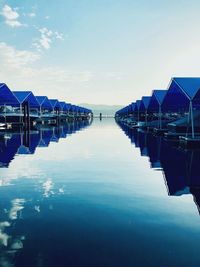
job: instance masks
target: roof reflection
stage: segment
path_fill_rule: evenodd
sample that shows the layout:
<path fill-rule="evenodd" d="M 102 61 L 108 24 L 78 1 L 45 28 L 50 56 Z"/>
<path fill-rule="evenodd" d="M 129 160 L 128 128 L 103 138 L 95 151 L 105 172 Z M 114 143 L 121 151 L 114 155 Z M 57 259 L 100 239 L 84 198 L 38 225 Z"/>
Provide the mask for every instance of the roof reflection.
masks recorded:
<path fill-rule="evenodd" d="M 70 135 L 75 133 L 90 125 L 91 121 L 85 120 L 83 121 L 76 121 L 57 126 L 58 127 L 52 126 L 38 125 L 34 128 L 29 131 L 21 129 L 15 130 L 6 130 L 4 129 L 0 130 L 0 167 L 9 167 L 10 162 L 14 159 L 15 155 L 26 155 L 35 153 L 37 147 L 48 147 L 51 142 L 59 142 L 59 138 L 66 138 Z"/>
<path fill-rule="evenodd" d="M 195 149 L 191 150 L 185 150 L 178 146 L 175 142 L 171 142 L 166 140 L 162 137 L 153 135 L 152 133 L 143 131 L 139 129 L 131 129 L 127 126 L 122 124 L 123 123 L 118 123 L 119 126 L 130 139 L 131 143 L 135 144 L 135 147 L 140 149 L 141 156 L 147 156 L 149 159 L 151 169 L 152 168 L 157 169 L 162 171 L 167 189 L 168 195 L 173 196 L 179 196 L 187 194 L 192 194 L 195 202 L 200 212 L 200 150 Z"/>

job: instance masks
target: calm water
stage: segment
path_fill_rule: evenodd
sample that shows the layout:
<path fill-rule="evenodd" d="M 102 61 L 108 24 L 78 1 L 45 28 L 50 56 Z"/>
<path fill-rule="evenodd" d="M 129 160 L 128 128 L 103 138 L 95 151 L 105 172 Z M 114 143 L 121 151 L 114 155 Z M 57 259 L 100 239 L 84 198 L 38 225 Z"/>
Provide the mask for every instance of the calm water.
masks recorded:
<path fill-rule="evenodd" d="M 161 138 L 154 137 L 150 134 L 130 130 L 122 125 L 122 129 L 111 119 L 95 120 L 90 127 L 86 124 L 69 125 L 58 128 L 45 128 L 31 132 L 30 139 L 24 133 L 5 133 L 0 136 L 0 159 L 1 163 L 0 188 L 0 266 L 7 267 L 14 266 L 27 267 L 38 266 L 101 267 L 190 266 L 199 266 L 200 224 L 199 208 L 200 190 L 200 151 L 184 151 L 172 144 L 167 143 Z"/>

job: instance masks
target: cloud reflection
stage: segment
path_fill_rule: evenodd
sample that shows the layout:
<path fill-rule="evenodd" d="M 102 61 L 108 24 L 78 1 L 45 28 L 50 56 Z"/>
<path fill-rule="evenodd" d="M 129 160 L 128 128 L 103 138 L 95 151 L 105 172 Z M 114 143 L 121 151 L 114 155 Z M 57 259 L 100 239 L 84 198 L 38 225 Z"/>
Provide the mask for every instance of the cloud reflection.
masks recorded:
<path fill-rule="evenodd" d="M 10 223 L 7 221 L 3 221 L 5 222 L 1 222 L 0 225 L 0 244 L 4 246 L 7 246 L 8 244 L 9 235 L 4 232 L 5 228 L 10 226 Z"/>
<path fill-rule="evenodd" d="M 15 198 L 17 199 L 12 200 L 12 206 L 9 213 L 9 218 L 12 220 L 16 220 L 18 215 L 18 211 L 19 213 L 23 208 L 24 210 L 24 207 L 25 199 L 21 199 Z"/>
<path fill-rule="evenodd" d="M 49 196 L 54 194 L 53 190 L 52 192 L 53 186 L 53 184 L 51 180 L 49 178 L 47 181 L 42 184 L 44 191 L 44 195 L 43 193 L 44 197 L 49 197 Z"/>

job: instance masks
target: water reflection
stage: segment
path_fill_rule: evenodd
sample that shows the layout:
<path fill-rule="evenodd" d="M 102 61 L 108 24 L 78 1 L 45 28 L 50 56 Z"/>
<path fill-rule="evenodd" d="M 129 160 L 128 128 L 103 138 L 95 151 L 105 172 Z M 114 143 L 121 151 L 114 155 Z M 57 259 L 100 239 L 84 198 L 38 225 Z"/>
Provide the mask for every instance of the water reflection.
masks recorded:
<path fill-rule="evenodd" d="M 145 156 L 149 158 L 150 166 L 151 168 L 162 171 L 168 194 L 168 195 L 173 196 L 179 196 L 187 194 L 192 194 L 195 202 L 199 211 L 200 211 L 200 150 L 187 150 L 182 148 L 178 146 L 176 142 L 166 140 L 160 136 L 156 136 L 151 133 L 146 132 L 139 129 L 131 129 L 127 126 L 121 123 L 118 123 L 121 128 L 124 132 L 130 139 L 132 144 L 134 144 L 136 148 L 139 148 L 141 156 Z"/>
<path fill-rule="evenodd" d="M 19 144 L 16 149 L 17 153 L 21 150 L 21 154 L 15 154 L 6 168 L 1 168 L 0 205 L 0 266 L 31 267 L 39 266 L 52 267 L 56 266 L 60 267 L 68 266 L 72 267 L 87 266 L 103 267 L 140 266 L 144 267 L 159 266 L 165 267 L 172 266 L 198 266 L 199 260 L 198 246 L 200 241 L 199 218 L 198 213 L 190 195 L 177 199 L 167 196 L 165 187 L 161 178 L 160 172 L 150 172 L 146 160 L 137 155 L 140 148 L 142 155 L 151 157 L 151 165 L 160 171 L 162 163 L 159 150 L 149 146 L 158 140 L 151 136 L 147 136 L 143 133 L 130 131 L 131 140 L 139 149 L 134 149 L 112 119 L 96 119 L 88 129 L 73 135 L 76 130 L 76 125 L 65 125 L 55 128 L 42 125 L 38 128 L 31 130 L 32 138 L 26 133 L 20 133 Z M 191 192 L 197 197 L 199 193 Z M 14 134 L 7 131 L 7 135 Z"/>
<path fill-rule="evenodd" d="M 23 243 L 26 238 L 23 234 L 17 234 L 15 233 L 11 234 L 11 229 L 15 228 L 15 222 L 16 220 L 20 220 L 21 216 L 21 211 L 24 209 L 25 199 L 14 199 L 10 201 L 10 203 L 9 208 L 4 208 L 1 212 L 1 218 L 3 219 L 0 223 L 0 247 L 1 251 L 0 256 L 0 266 L 6 267 L 13 266 L 13 261 L 15 257 L 17 252 L 23 248 Z"/>
<path fill-rule="evenodd" d="M 85 120 L 83 121 L 77 121 L 55 127 L 56 126 L 51 126 L 39 125 L 29 131 L 21 129 L 15 131 L 11 130 L 0 130 L 0 167 L 8 167 L 10 163 L 15 157 L 17 155 L 34 154 L 37 147 L 48 147 L 51 142 L 58 142 L 62 138 L 67 138 L 67 136 L 75 133 L 90 125 L 92 121 Z"/>
<path fill-rule="evenodd" d="M 29 224 L 28 222 L 26 226 L 22 223 L 24 216 L 31 217 L 41 213 L 42 197 L 47 199 L 55 194 L 60 195 L 64 193 L 64 188 L 61 186 L 54 188 L 54 184 L 50 177 L 39 182 L 39 186 L 35 185 L 37 189 L 35 193 L 33 189 L 27 194 L 23 189 L 23 182 L 20 186 L 20 189 L 16 189 L 17 191 L 11 187 L 9 191 L 1 190 L 0 217 L 0 266 L 6 267 L 17 266 L 16 259 L 18 252 L 24 248 L 24 242 L 26 242 L 27 228 Z M 60 125 L 57 127 L 41 125 L 34 128 L 29 131 L 25 131 L 21 129 L 15 131 L 7 130 L 0 130 L 0 168 L 8 168 L 11 162 L 18 156 L 27 155 L 27 157 L 32 154 L 37 153 L 37 147 L 46 148 L 53 142 L 59 142 L 60 138 L 65 138 L 83 129 L 91 124 L 91 121 L 74 121 L 76 122 Z M 24 263 L 25 265 L 19 260 L 19 266 L 39 266 L 43 266 L 43 262 L 42 255 L 38 254 L 33 262 Z M 3 189 L 6 186 L 11 185 L 11 179 L 2 176 L 0 180 L 0 185 Z M 49 210 L 54 209 L 51 203 L 48 207 Z M 23 209 L 27 209 L 25 215 L 23 213 Z M 23 164 L 23 158 L 21 158 L 21 164 Z M 28 170 L 24 175 L 28 176 Z"/>

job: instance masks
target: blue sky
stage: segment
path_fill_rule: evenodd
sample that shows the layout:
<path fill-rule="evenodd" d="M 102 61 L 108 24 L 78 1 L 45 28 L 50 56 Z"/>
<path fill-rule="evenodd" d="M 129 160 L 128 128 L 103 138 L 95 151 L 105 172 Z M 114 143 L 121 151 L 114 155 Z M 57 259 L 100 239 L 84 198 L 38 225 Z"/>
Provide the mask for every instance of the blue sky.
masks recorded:
<path fill-rule="evenodd" d="M 144 95 L 149 95 L 154 88 L 166 88 L 171 77 L 176 76 L 200 76 L 200 37 L 199 33 L 200 23 L 200 1 L 192 1 L 179 0 L 170 1 L 143 0 L 139 1 L 129 0 L 79 0 L 35 1 L 31 0 L 11 1 L 0 0 L 0 58 L 1 66 L 0 73 L 1 81 L 7 83 L 11 89 L 20 90 L 31 90 L 36 94 L 59 98 L 68 102 L 83 103 L 127 104 Z"/>

